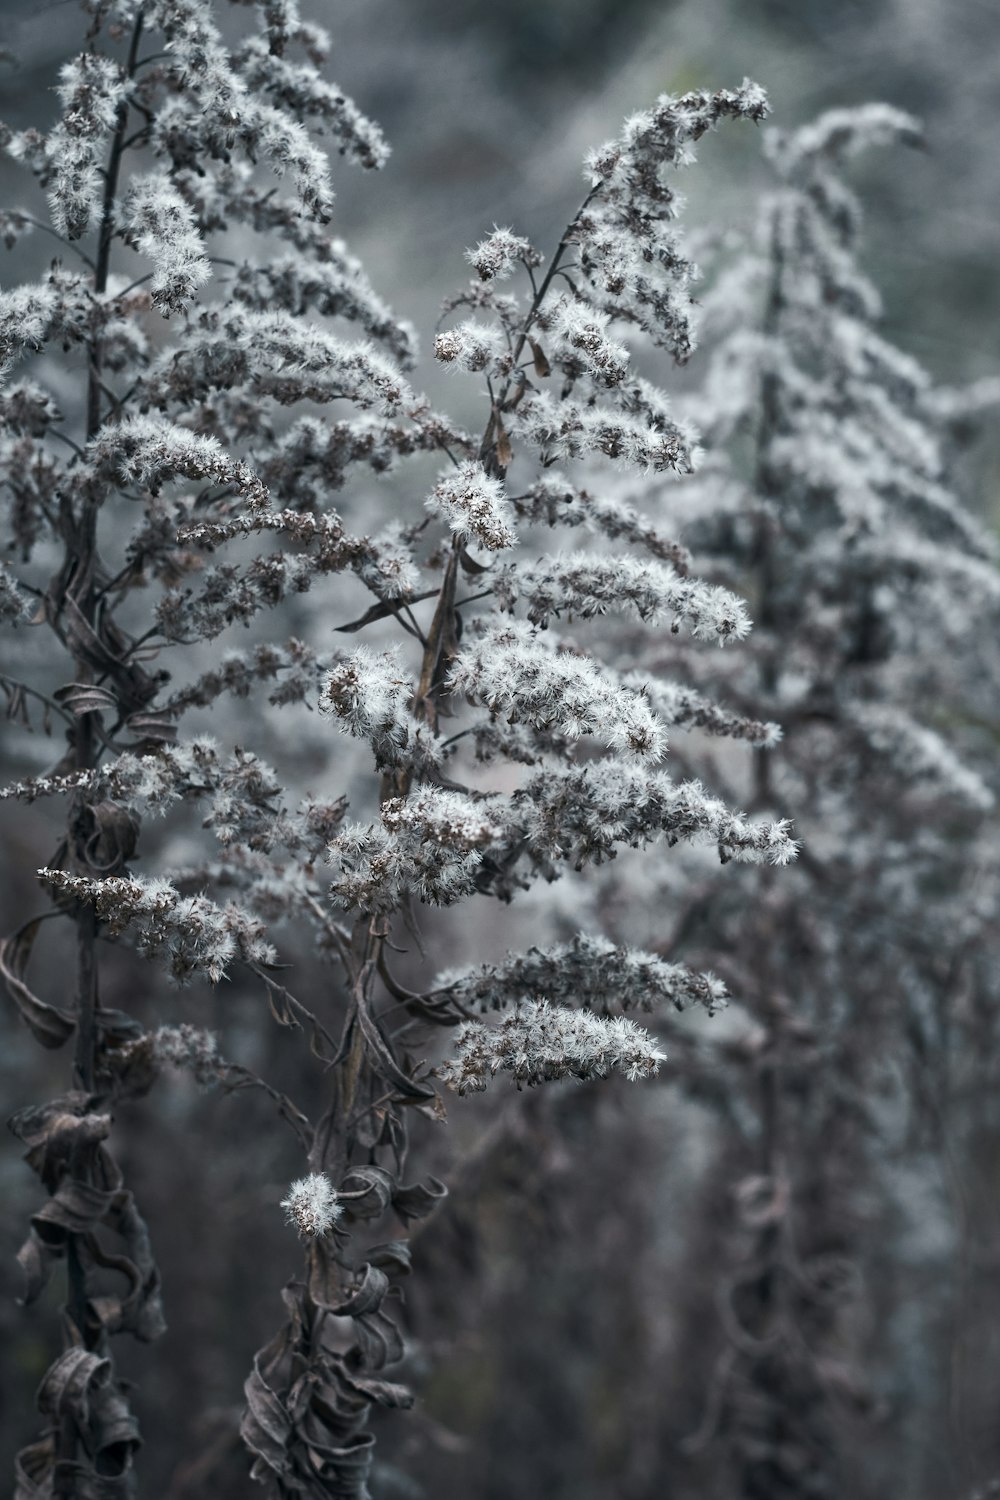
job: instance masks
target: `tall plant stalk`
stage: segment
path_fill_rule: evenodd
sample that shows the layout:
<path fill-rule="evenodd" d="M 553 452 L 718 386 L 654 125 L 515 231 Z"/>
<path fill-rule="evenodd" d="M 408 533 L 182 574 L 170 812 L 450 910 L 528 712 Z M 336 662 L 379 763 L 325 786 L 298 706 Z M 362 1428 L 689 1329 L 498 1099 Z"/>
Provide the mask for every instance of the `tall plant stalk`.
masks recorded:
<path fill-rule="evenodd" d="M 38 1394 L 46 1432 L 18 1458 L 17 1500 L 133 1494 L 139 1430 L 107 1351 L 114 1332 L 151 1340 L 162 1330 L 159 1278 L 145 1226 L 106 1144 L 118 1104 L 149 1094 L 167 1069 L 186 1069 L 198 1083 L 262 1092 L 294 1136 L 303 1169 L 281 1205 L 306 1244 L 304 1269 L 283 1290 L 286 1321 L 252 1364 L 241 1428 L 254 1476 L 271 1496 L 367 1496 L 374 1407 L 407 1407 L 411 1392 L 386 1374 L 405 1352 L 390 1300 L 412 1265 L 406 1230 L 444 1196 L 441 1182 L 404 1180 L 411 1130 L 444 1119 L 446 1095 L 480 1093 L 501 1073 L 522 1084 L 655 1075 L 663 1054 L 628 1011 L 719 1002 L 718 980 L 586 932 L 468 971 L 441 970 L 430 985 L 398 978 L 400 940 L 419 929 L 419 907 L 514 896 L 628 848 L 703 841 L 728 860 L 784 865 L 796 852 L 786 822 L 751 819 L 662 768 L 667 726 L 714 714 L 718 732 L 741 732 L 711 705 L 661 715 L 656 693 L 610 661 L 586 622 L 609 611 L 737 650 L 751 623 L 738 594 L 693 576 L 689 555 L 656 524 L 603 494 L 615 465 L 670 478 L 695 467 L 695 435 L 636 367 L 650 342 L 681 363 L 691 351 L 689 264 L 676 231 L 673 174 L 723 118 L 762 119 L 767 103 L 758 87 L 663 98 L 587 161 L 588 193 L 549 263 L 513 231 L 497 229 L 468 254 L 477 279 L 452 301 L 434 352 L 443 365 L 482 377 L 487 405 L 480 439 L 432 409 L 408 381 L 415 344 L 328 225 L 334 199 L 314 125 L 365 168 L 386 161 L 382 134 L 321 71 L 327 39 L 289 0 L 268 0 L 229 48 L 207 0 L 97 4 L 83 52 L 61 72 L 62 115 L 49 134 L 4 132 L 4 143 L 47 191 L 52 231 L 86 268 L 53 267 L 0 299 L 4 479 L 19 567 L 2 573 L 4 617 L 53 629 L 74 680 L 55 691 L 24 685 L 71 723 L 71 752 L 45 775 L 19 777 L 4 798 L 70 798 L 67 840 L 36 876 L 52 907 L 3 944 L 3 980 L 23 1020 L 47 1047 L 74 1041 L 74 1090 L 11 1121 L 48 1193 L 21 1254 L 33 1302 L 61 1259 L 69 1272 L 64 1343 Z M 301 1092 L 322 1098 L 317 1110 L 224 1055 L 204 1026 L 139 1018 L 107 1007 L 101 995 L 125 970 L 114 945 L 131 946 L 181 984 L 213 987 L 232 974 L 265 993 L 274 1022 L 301 1033 L 323 1074 Z M 266 763 L 268 708 L 319 707 L 351 740 L 336 787 L 307 793 L 293 746 L 273 737 L 282 771 Z M 65 916 L 77 934 L 73 1006 L 35 993 L 27 969 L 40 921 Z M 428 457 L 440 467 L 418 515 L 370 527 L 369 490 L 376 478 Z M 279 956 L 294 957 L 303 919 L 335 977 L 304 999 Z M 230 695 L 243 701 L 231 749 L 181 727 Z M 166 867 L 149 824 L 199 806 L 181 863 Z M 336 654 L 327 645 L 331 609 L 342 622 L 351 588 L 367 590 L 369 608 L 339 629 L 374 642 Z M 80 407 L 62 410 L 47 385 L 65 368 L 82 374 Z M 538 554 L 561 526 L 597 533 L 599 546 Z M 42 221 L 14 210 L 3 220 L 8 239 Z M 243 626 L 251 645 L 219 655 L 215 643 Z M 274 623 L 284 611 L 298 630 L 283 641 Z"/>

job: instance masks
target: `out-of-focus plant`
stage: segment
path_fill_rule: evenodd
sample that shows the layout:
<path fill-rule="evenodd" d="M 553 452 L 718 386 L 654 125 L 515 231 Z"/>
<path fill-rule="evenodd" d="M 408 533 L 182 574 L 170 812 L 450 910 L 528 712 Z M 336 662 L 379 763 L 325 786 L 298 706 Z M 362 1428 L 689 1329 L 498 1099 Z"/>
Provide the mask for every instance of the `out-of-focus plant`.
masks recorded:
<path fill-rule="evenodd" d="M 10 625 L 51 634 L 40 680 L 3 679 L 16 712 L 64 720 L 69 748 L 58 765 L 5 787 L 5 799 L 66 798 L 66 833 L 38 877 L 51 905 L 2 944 L 5 989 L 39 1043 L 73 1048 L 72 1089 L 11 1121 L 47 1192 L 22 1253 L 30 1301 L 65 1267 L 64 1342 L 38 1392 L 46 1432 L 18 1458 L 17 1497 L 131 1494 L 139 1432 L 110 1349 L 117 1332 L 152 1341 L 162 1329 L 159 1278 L 145 1226 L 110 1148 L 115 1104 L 148 1093 L 164 1066 L 187 1068 L 199 1082 L 264 1089 L 301 1144 L 304 1168 L 281 1205 L 305 1242 L 305 1273 L 284 1290 L 287 1321 L 253 1364 L 242 1427 L 254 1475 L 271 1495 L 366 1495 L 372 1406 L 406 1407 L 410 1394 L 383 1374 L 404 1352 L 386 1297 L 411 1265 L 405 1226 L 435 1206 L 442 1184 L 403 1182 L 410 1120 L 444 1116 L 438 1086 L 477 1092 L 502 1071 L 519 1083 L 655 1074 L 662 1053 L 625 1009 L 720 1000 L 719 982 L 588 935 L 411 993 L 392 974 L 393 938 L 416 925 L 415 906 L 499 897 L 611 857 L 618 847 L 706 840 L 726 859 L 783 865 L 795 850 L 784 821 L 752 821 L 660 768 L 669 724 L 732 722 L 703 698 L 632 680 L 549 620 L 617 611 L 721 645 L 746 636 L 750 617 L 735 593 L 691 577 L 687 554 L 648 521 L 574 483 L 569 464 L 608 460 L 666 476 L 693 468 L 694 436 L 634 367 L 628 335 L 684 360 L 690 349 L 688 265 L 674 233 L 672 171 L 720 118 L 764 116 L 759 88 L 663 99 L 589 160 L 587 198 L 548 263 L 517 235 L 498 229 L 470 255 L 478 280 L 453 303 L 479 313 L 439 335 L 437 358 L 484 378 L 488 418 L 478 441 L 432 410 L 406 380 L 414 342 L 327 228 L 333 198 L 317 129 L 363 167 L 380 167 L 388 154 L 380 133 L 320 71 L 327 39 L 289 0 L 268 0 L 241 41 L 227 46 L 207 0 L 94 0 L 83 52 L 61 72 L 59 120 L 48 134 L 5 131 L 4 145 L 47 190 L 51 221 L 7 210 L 6 239 L 40 228 L 61 243 L 59 258 L 0 300 L 4 486 L 12 561 L 3 565 L 3 613 Z M 101 1001 L 117 943 L 130 944 L 179 983 L 213 985 L 235 970 L 260 980 L 277 1023 L 300 1028 L 326 1072 L 326 1107 L 315 1121 L 269 1083 L 221 1057 L 215 1037 L 195 1026 L 144 1026 Z M 347 824 L 344 785 L 291 805 L 284 778 L 248 747 L 267 709 L 310 701 L 372 751 L 374 820 Z M 352 575 L 373 598 L 351 630 L 396 628 L 400 646 L 325 657 L 317 644 L 269 638 L 269 611 L 334 575 Z M 438 455 L 426 505 L 376 535 L 354 533 L 330 503 L 334 492 L 421 454 Z M 142 820 L 195 804 L 214 845 L 180 869 L 140 870 Z M 283 982 L 274 928 L 306 915 L 341 984 L 307 1004 Z M 73 924 L 77 964 L 63 994 L 37 995 L 28 972 L 33 947 L 46 920 Z M 181 736 L 184 716 L 230 692 L 246 700 L 239 745 Z M 600 551 L 526 556 L 517 539 L 566 524 L 605 538 Z M 205 668 L 204 646 L 237 625 L 253 627 L 257 643 Z M 419 1055 L 431 1023 L 459 1027 L 453 1051 L 436 1069 Z M 516 271 L 530 288 L 523 301 L 500 285 Z M 365 337 L 348 342 L 330 320 L 351 322 Z"/>
<path fill-rule="evenodd" d="M 843 177 L 850 158 L 873 145 L 921 140 L 917 123 L 893 108 L 876 105 L 829 113 L 793 134 L 769 133 L 766 148 L 780 185 L 763 203 L 752 244 L 741 246 L 706 298 L 708 373 L 691 406 L 703 424 L 709 457 L 699 478 L 677 493 L 687 518 L 680 531 L 714 578 L 745 587 L 757 621 L 753 639 L 730 667 L 726 699 L 748 718 L 778 722 L 785 731 L 780 754 L 752 757 L 753 811 L 779 804 L 797 823 L 803 855 L 782 883 L 763 873 L 734 898 L 714 880 L 686 904 L 673 937 L 722 949 L 720 973 L 748 1009 L 744 1030 L 691 1059 L 690 1079 L 728 1118 L 724 1184 L 734 1215 L 731 1262 L 716 1287 L 725 1344 L 705 1395 L 705 1421 L 690 1451 L 723 1438 L 730 1454 L 732 1492 L 756 1499 L 858 1492 L 848 1436 L 851 1417 L 906 1404 L 905 1383 L 894 1349 L 882 1237 L 898 1216 L 890 1157 L 945 1083 L 953 1037 L 995 930 L 995 899 L 984 823 L 995 800 L 975 730 L 978 691 L 991 669 L 976 657 L 1000 593 L 995 544 L 956 497 L 952 434 L 996 393 L 992 382 L 962 391 L 936 390 L 921 367 L 879 333 L 879 295 L 857 264 L 861 209 Z M 734 795 L 747 766 L 718 758 L 714 785 Z M 698 690 L 694 656 L 673 664 Z M 668 671 L 672 650 L 653 659 Z"/>

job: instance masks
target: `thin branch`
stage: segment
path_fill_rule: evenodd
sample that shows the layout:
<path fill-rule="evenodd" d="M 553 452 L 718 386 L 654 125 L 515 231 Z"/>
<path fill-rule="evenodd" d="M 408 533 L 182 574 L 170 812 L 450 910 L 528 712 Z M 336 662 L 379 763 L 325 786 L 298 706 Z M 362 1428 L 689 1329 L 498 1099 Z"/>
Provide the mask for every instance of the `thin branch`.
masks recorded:
<path fill-rule="evenodd" d="M 92 272 L 96 270 L 95 261 L 75 242 L 70 240 L 57 231 L 51 226 L 29 214 L 23 213 L 20 209 L 17 213 L 18 218 L 53 237 L 61 244 L 80 258 Z"/>

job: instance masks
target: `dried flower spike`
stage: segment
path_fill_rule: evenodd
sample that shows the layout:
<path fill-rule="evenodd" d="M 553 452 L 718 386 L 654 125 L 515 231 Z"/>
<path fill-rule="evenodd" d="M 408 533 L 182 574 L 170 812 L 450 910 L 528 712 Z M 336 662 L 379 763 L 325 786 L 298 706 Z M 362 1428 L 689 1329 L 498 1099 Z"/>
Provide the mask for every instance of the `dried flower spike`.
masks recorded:
<path fill-rule="evenodd" d="M 285 1211 L 287 1221 L 295 1227 L 302 1238 L 313 1239 L 323 1236 L 330 1230 L 344 1213 L 337 1201 L 337 1195 L 326 1176 L 312 1173 L 293 1182 L 286 1197 L 280 1205 Z"/>

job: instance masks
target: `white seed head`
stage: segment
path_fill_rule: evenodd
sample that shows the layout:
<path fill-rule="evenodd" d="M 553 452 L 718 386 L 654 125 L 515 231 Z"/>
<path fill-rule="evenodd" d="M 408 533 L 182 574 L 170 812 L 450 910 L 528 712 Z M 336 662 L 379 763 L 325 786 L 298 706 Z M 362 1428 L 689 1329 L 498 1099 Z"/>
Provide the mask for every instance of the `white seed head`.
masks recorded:
<path fill-rule="evenodd" d="M 293 1182 L 286 1197 L 280 1205 L 285 1211 L 287 1221 L 295 1227 L 302 1238 L 312 1239 L 325 1235 L 342 1216 L 343 1210 L 337 1202 L 337 1194 L 324 1174 L 312 1173 Z"/>

